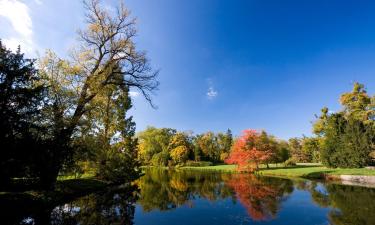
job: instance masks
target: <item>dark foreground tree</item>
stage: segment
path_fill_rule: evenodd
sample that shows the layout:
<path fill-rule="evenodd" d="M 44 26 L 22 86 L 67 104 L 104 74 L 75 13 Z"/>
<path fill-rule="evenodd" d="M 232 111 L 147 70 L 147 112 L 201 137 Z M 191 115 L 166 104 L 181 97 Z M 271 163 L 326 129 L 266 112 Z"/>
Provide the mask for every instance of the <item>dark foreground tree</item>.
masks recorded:
<path fill-rule="evenodd" d="M 36 122 L 40 119 L 41 115 L 40 109 L 43 107 L 43 102 L 45 95 L 45 88 L 40 82 L 37 71 L 34 66 L 34 60 L 29 59 L 25 59 L 19 48 L 15 53 L 12 52 L 5 47 L 0 40 L 0 141 L 1 145 L 0 170 L 0 183 L 4 184 L 9 182 L 11 177 L 25 177 L 33 175 L 35 172 L 34 163 L 38 153 L 38 132 L 42 131 Z"/>

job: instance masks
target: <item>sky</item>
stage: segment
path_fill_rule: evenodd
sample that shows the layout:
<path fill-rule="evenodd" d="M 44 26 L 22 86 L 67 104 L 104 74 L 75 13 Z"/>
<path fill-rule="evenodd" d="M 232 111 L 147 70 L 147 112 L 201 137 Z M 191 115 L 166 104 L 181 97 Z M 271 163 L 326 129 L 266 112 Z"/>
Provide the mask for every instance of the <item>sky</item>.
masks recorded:
<path fill-rule="evenodd" d="M 161 70 L 159 76 L 160 86 L 153 96 L 153 102 L 158 108 L 154 110 L 136 90 L 132 90 L 134 106 L 129 113 L 134 116 L 138 131 L 145 129 L 149 125 L 160 127 L 167 127 L 198 133 L 209 131 L 220 132 L 230 128 L 236 136 L 244 129 L 263 129 L 280 138 L 287 139 L 291 137 L 310 136 L 312 123 L 315 114 L 319 114 L 322 107 L 326 106 L 332 111 L 340 110 L 339 97 L 343 92 L 350 91 L 354 82 L 360 82 L 365 84 L 370 94 L 375 94 L 375 1 L 309 0 L 248 0 L 178 0 L 125 0 L 126 5 L 137 19 L 138 34 L 135 41 L 139 50 L 145 50 L 153 68 Z M 68 53 L 77 42 L 76 30 L 84 27 L 84 9 L 81 1 L 73 0 L 0 0 L 0 37 L 8 47 L 15 48 L 19 43 L 28 56 L 42 55 L 46 49 L 53 49 L 61 57 L 68 57 Z M 113 7 L 119 4 L 117 0 L 101 2 L 107 7 Z"/>

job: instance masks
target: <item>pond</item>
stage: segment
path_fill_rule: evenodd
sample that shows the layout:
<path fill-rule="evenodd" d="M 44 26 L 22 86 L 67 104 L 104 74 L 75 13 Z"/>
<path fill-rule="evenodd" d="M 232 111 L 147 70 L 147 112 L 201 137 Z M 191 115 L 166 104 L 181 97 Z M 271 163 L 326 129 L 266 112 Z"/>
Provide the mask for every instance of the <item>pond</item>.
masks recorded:
<path fill-rule="evenodd" d="M 248 174 L 235 174 L 191 171 L 184 170 L 180 171 L 149 169 L 144 176 L 137 181 L 133 187 L 122 187 L 112 188 L 105 192 L 93 194 L 47 209 L 28 210 L 28 214 L 22 210 L 10 212 L 7 218 L 3 218 L 2 224 L 7 220 L 12 223 L 21 224 L 94 224 L 108 224 L 165 225 L 169 224 L 173 225 L 220 224 L 226 225 L 235 224 L 268 224 L 289 225 L 293 224 L 314 225 L 332 224 L 375 225 L 375 189 L 355 186 L 348 186 L 331 183 L 324 183 L 306 180 L 294 180 L 266 177 L 258 177 Z"/>

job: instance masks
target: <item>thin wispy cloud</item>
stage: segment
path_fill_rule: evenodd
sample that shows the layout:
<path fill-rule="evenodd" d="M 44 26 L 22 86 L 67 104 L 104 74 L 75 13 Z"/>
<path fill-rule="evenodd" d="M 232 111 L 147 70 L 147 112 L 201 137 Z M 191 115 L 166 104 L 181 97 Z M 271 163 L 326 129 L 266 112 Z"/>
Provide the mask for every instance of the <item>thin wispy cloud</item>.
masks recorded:
<path fill-rule="evenodd" d="M 211 100 L 217 97 L 218 96 L 218 92 L 219 91 L 215 90 L 213 83 L 211 79 L 208 79 L 208 85 L 209 85 L 206 95 L 209 100 Z"/>
<path fill-rule="evenodd" d="M 27 52 L 31 52 L 33 47 L 32 34 L 33 34 L 32 27 L 32 21 L 29 12 L 29 7 L 24 3 L 20 1 L 16 0 L 0 0 L 0 16 L 6 19 L 11 25 L 13 30 L 16 35 L 7 37 L 4 37 L 3 41 L 7 47 L 14 50 L 20 45 L 21 45 L 23 51 Z"/>

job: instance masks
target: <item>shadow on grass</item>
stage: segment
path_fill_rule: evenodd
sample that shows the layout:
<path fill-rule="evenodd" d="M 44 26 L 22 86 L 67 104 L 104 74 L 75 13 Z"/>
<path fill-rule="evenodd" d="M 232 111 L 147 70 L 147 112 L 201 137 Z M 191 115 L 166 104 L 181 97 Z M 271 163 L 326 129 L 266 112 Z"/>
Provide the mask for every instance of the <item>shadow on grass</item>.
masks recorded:
<path fill-rule="evenodd" d="M 326 175 L 332 173 L 332 171 L 328 170 L 321 170 L 323 171 L 311 172 L 307 174 L 302 176 L 303 178 L 314 179 L 325 179 Z"/>
<path fill-rule="evenodd" d="M 294 169 L 305 168 L 309 168 L 322 167 L 319 165 L 295 165 L 297 166 L 292 166 L 280 167 L 276 167 L 264 168 L 260 168 L 259 171 L 266 170 L 270 170 L 285 169 Z"/>

